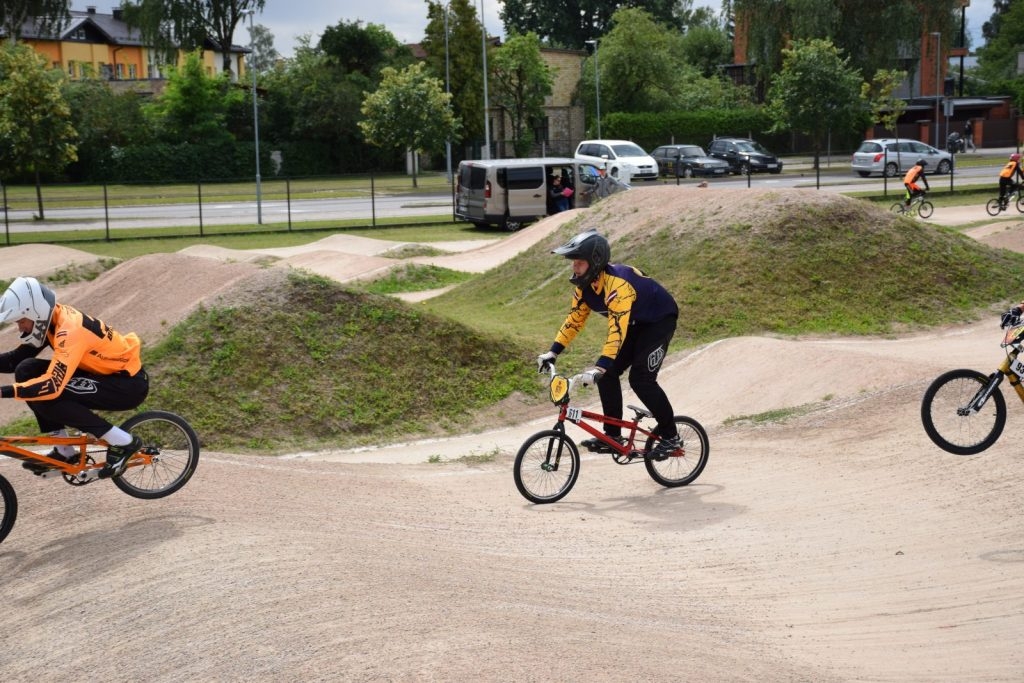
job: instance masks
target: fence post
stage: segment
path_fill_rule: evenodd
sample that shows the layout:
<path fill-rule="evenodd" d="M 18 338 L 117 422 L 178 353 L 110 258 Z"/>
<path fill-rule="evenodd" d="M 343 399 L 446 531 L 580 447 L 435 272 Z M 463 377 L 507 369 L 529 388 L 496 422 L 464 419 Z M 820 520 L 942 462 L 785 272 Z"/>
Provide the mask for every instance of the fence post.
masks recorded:
<path fill-rule="evenodd" d="M 5 232 L 6 244 L 10 247 L 9 216 L 9 209 L 7 199 L 6 185 L 0 180 L 0 188 L 2 188 L 3 194 L 3 207 L 5 219 Z"/>
<path fill-rule="evenodd" d="M 291 231 L 292 229 L 292 218 L 290 200 L 290 178 L 286 178 L 286 204 L 287 210 L 288 230 Z"/>
<path fill-rule="evenodd" d="M 371 173 L 370 177 L 371 189 L 371 221 L 372 227 L 376 227 L 375 197 L 375 186 L 374 177 Z"/>
<path fill-rule="evenodd" d="M 201 180 L 197 181 L 198 195 L 198 203 L 199 225 L 199 232 L 201 237 L 204 236 L 203 227 L 202 204 L 202 189 Z"/>
<path fill-rule="evenodd" d="M 103 186 L 103 192 L 105 219 L 105 237 L 106 241 L 110 242 L 110 229 L 109 214 L 108 191 L 108 186 L 104 181 Z"/>

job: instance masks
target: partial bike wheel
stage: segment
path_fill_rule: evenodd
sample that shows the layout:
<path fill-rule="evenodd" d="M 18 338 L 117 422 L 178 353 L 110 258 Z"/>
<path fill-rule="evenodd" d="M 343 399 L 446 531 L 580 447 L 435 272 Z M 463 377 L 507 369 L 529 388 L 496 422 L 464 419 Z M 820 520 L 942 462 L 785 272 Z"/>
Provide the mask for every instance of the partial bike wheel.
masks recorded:
<path fill-rule="evenodd" d="M 943 450 L 958 455 L 972 455 L 984 451 L 996 442 L 1005 425 L 1007 411 L 1005 399 L 997 386 L 981 410 L 976 412 L 968 408 L 989 383 L 989 377 L 980 372 L 967 369 L 957 369 L 940 375 L 927 389 L 922 400 L 921 417 L 924 428 L 930 439 Z"/>
<path fill-rule="evenodd" d="M 197 466 L 200 452 L 199 439 L 190 425 L 181 417 L 173 413 L 162 411 L 146 411 L 129 418 L 121 428 L 142 439 L 143 447 L 139 451 L 151 457 L 150 464 L 135 464 L 131 460 L 123 473 L 112 480 L 119 489 L 131 496 L 142 499 L 156 499 L 172 494 L 184 486 L 192 476 Z"/>
<path fill-rule="evenodd" d="M 6 538 L 13 528 L 17 515 L 18 508 L 17 503 L 17 498 L 13 487 L 7 479 L 0 475 L 0 543 Z"/>
<path fill-rule="evenodd" d="M 679 451 L 662 461 L 653 460 L 649 457 L 644 460 L 647 471 L 653 480 L 666 487 L 684 486 L 694 481 L 703 471 L 709 456 L 709 439 L 704 429 L 695 419 L 685 416 L 675 416 L 674 420 L 682 445 Z M 649 452 L 657 441 L 657 437 L 648 437 L 644 450 Z"/>
<path fill-rule="evenodd" d="M 997 216 L 1001 211 L 1000 203 L 997 197 L 989 200 L 986 204 L 986 209 L 987 213 L 991 216 Z"/>
<path fill-rule="evenodd" d="M 918 215 L 923 219 L 927 219 L 931 217 L 934 211 L 934 204 L 926 200 L 922 201 L 918 207 Z"/>
<path fill-rule="evenodd" d="M 896 214 L 905 214 L 905 204 L 902 202 L 897 202 L 890 207 L 890 211 Z"/>
<path fill-rule="evenodd" d="M 533 435 L 522 445 L 516 456 L 514 464 L 514 477 L 517 488 L 523 497 L 534 503 L 541 504 L 556 502 L 565 496 L 573 487 L 578 477 L 580 462 L 578 449 L 573 441 L 562 432 L 555 430 L 547 430 Z"/>
<path fill-rule="evenodd" d="M 1024 196 L 1018 196 L 1018 197 L 1015 203 L 1017 209 L 1019 213 L 1024 213 Z"/>

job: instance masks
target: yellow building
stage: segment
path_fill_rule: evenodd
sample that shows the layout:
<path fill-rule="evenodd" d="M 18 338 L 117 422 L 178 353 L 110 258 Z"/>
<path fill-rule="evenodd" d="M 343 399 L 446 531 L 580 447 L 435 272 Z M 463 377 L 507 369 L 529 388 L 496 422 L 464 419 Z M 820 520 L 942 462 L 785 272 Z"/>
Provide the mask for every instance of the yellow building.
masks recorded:
<path fill-rule="evenodd" d="M 155 51 L 144 44 L 137 29 L 130 29 L 123 19 L 121 10 L 115 7 L 110 15 L 98 13 L 93 5 L 83 11 L 70 11 L 71 21 L 61 29 L 57 35 L 42 35 L 31 19 L 22 26 L 19 40 L 46 57 L 52 67 L 62 69 L 72 80 L 92 77 L 145 90 L 158 90 L 166 75 L 162 70 L 166 65 Z M 209 75 L 220 74 L 223 69 L 222 51 L 210 41 L 203 51 L 203 61 Z M 233 45 L 229 50 L 233 74 L 239 74 L 249 49 Z M 183 62 L 183 54 L 178 54 L 178 63 Z M 1 28 L 0 38 L 7 38 Z"/>

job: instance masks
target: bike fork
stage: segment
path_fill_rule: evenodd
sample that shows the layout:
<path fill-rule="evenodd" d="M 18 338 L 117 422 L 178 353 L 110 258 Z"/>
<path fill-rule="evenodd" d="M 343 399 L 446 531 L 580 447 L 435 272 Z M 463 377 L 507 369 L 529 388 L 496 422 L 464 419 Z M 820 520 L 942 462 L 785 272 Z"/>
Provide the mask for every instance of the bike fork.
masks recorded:
<path fill-rule="evenodd" d="M 968 404 L 967 406 L 957 411 L 961 415 L 966 415 L 970 413 L 977 413 L 982 409 L 987 401 L 1000 384 L 1003 378 L 1003 374 L 999 372 L 995 372 L 990 375 L 988 383 L 982 388 Z"/>

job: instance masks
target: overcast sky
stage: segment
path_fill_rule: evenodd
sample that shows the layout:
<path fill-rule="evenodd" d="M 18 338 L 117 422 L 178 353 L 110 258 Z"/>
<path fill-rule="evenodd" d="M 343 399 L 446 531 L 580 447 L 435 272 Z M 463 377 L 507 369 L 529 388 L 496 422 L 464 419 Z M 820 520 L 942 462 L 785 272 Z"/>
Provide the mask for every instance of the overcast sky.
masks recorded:
<path fill-rule="evenodd" d="M 402 43 L 414 43 L 422 40 L 427 22 L 427 5 L 425 0 L 267 0 L 263 13 L 255 17 L 255 22 L 267 27 L 274 36 L 275 49 L 284 57 L 291 56 L 299 35 L 312 34 L 314 45 L 324 28 L 346 21 L 360 21 L 383 25 Z M 992 0 L 971 0 L 971 5 L 967 10 L 968 31 L 974 36 L 973 45 L 977 48 L 981 43 L 981 27 L 992 15 Z M 489 35 L 504 35 L 499 13 L 502 5 L 498 0 L 473 0 L 477 8 L 483 5 L 485 26 Z M 73 0 L 72 9 L 84 11 L 87 6 L 95 6 L 98 12 L 109 14 L 113 8 L 120 5 L 119 0 Z M 235 36 L 235 44 L 246 45 L 249 39 L 248 29 L 240 29 Z M 695 0 L 694 6 L 705 6 L 720 10 L 719 0 Z"/>

